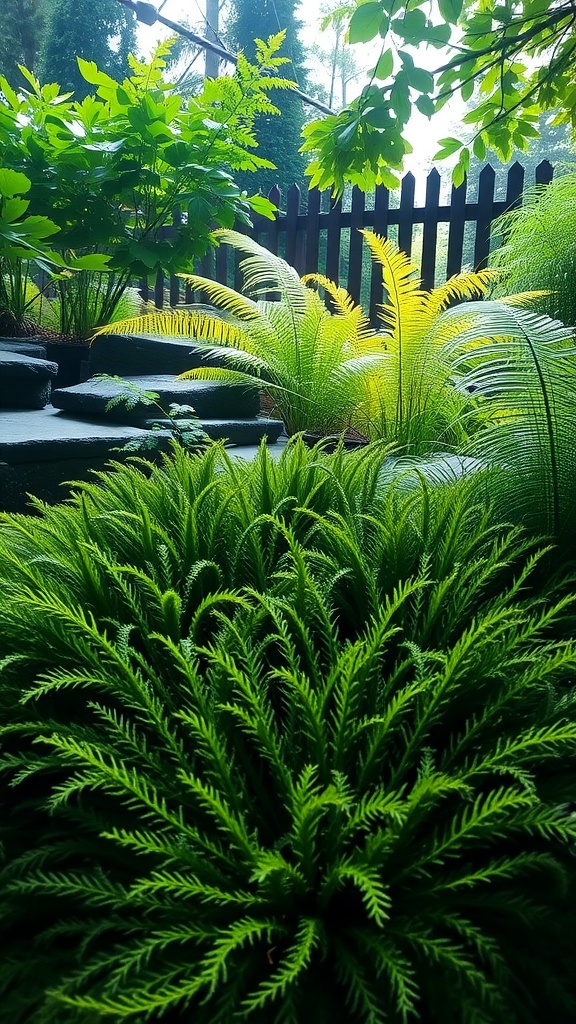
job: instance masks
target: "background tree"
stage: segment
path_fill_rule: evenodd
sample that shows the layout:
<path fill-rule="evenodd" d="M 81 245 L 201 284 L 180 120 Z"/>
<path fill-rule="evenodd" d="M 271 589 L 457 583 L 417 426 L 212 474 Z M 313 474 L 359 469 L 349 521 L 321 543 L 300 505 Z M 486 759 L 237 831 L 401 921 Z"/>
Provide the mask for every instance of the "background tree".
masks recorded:
<path fill-rule="evenodd" d="M 254 37 L 266 38 L 282 29 L 286 29 L 286 38 L 281 52 L 290 59 L 283 72 L 285 77 L 297 82 L 300 88 L 306 88 L 306 77 L 304 49 L 298 34 L 301 23 L 296 16 L 297 0 L 235 0 L 225 27 L 225 41 L 232 51 L 242 50 L 251 62 L 254 58 L 255 50 Z M 270 96 L 281 112 L 280 118 L 264 115 L 257 120 L 255 129 L 259 144 L 258 154 L 274 163 L 278 169 L 261 171 L 258 176 L 258 184 L 264 195 L 277 183 L 284 191 L 294 182 L 303 183 L 307 160 L 299 152 L 301 133 L 305 118 L 302 101 L 288 92 L 276 90 Z M 256 182 L 245 180 L 243 175 L 236 175 L 236 179 L 242 186 L 253 190 Z"/>
<path fill-rule="evenodd" d="M 127 56 L 136 49 L 135 21 L 132 13 L 113 0 L 55 0 L 46 7 L 45 29 L 38 61 L 38 77 L 45 82 L 57 82 L 63 91 L 74 91 L 74 99 L 83 99 L 91 89 L 80 73 L 76 60 L 78 56 L 97 63 L 99 69 L 120 80 L 128 73 Z"/>
<path fill-rule="evenodd" d="M 322 5 L 319 25 L 325 32 L 326 46 L 316 43 L 307 47 L 308 69 L 308 90 L 331 107 L 341 108 L 346 105 L 349 84 L 362 76 L 366 68 L 359 65 L 355 54 L 346 42 L 347 21 L 345 13 L 340 6 Z M 325 71 L 321 81 L 318 77 L 318 69 Z"/>
<path fill-rule="evenodd" d="M 373 74 L 358 99 L 339 114 L 306 126 L 306 148 L 315 156 L 309 169 L 314 183 L 341 192 L 346 179 L 368 188 L 380 181 L 393 187 L 411 148 L 404 131 L 415 107 L 430 119 L 455 94 L 474 106 L 462 119 L 467 129 L 473 127 L 471 144 L 452 136 L 441 140 L 436 160 L 459 155 L 452 177 L 459 184 L 468 170 L 472 153 L 481 161 L 491 152 L 506 163 L 515 149 L 525 152 L 531 139 L 538 136 L 538 119 L 541 111 L 558 110 L 557 121 L 576 126 L 576 25 L 572 0 L 557 0 L 549 5 L 545 0 L 441 0 L 432 9 L 426 0 L 357 0 L 349 22 L 348 39 L 351 44 L 382 40 Z M 430 48 L 445 52 L 436 59 L 425 55 Z"/>
<path fill-rule="evenodd" d="M 40 47 L 46 5 L 44 0 L 0 0 L 0 22 L 2 29 L 0 36 L 0 67 L 9 84 L 16 88 L 23 86 L 25 81 L 17 67 L 20 63 L 35 72 Z"/>

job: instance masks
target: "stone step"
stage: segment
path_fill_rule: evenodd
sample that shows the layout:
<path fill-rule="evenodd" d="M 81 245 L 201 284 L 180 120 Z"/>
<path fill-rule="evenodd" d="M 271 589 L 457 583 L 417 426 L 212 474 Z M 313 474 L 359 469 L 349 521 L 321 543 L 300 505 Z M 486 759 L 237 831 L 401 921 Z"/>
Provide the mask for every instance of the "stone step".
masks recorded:
<path fill-rule="evenodd" d="M 57 376 L 58 368 L 55 363 L 42 359 L 12 351 L 0 351 L 0 408 L 7 409 L 32 410 L 42 409 L 49 403 L 52 380 Z"/>
<path fill-rule="evenodd" d="M 43 409 L 26 412 L 11 410 L 0 411 L 0 462 L 11 463 L 37 463 L 57 460 L 64 461 L 83 458 L 115 457 L 114 451 L 129 442 L 147 438 L 149 431 L 145 429 L 123 424 L 80 420 L 47 406 Z M 168 442 L 171 436 L 170 431 L 162 431 L 161 436 Z"/>
<path fill-rule="evenodd" d="M 52 395 L 52 405 L 56 408 L 79 415 L 136 424 L 157 414 L 157 408 L 131 395 L 131 388 L 152 392 L 158 395 L 158 405 L 167 413 L 171 404 L 191 405 L 200 419 L 219 419 L 224 416 L 232 419 L 253 418 L 259 411 L 259 396 L 257 390 L 213 381 L 182 380 L 172 375 L 140 375 L 124 378 L 128 384 L 92 378 L 79 385 L 55 390 Z M 118 399 L 123 394 L 127 394 L 131 403 L 121 402 L 108 409 L 110 402 Z"/>
<path fill-rule="evenodd" d="M 138 447 L 145 458 L 156 458 L 157 451 L 169 451 L 173 435 L 171 430 L 162 429 L 156 434 L 154 451 L 149 448 L 150 430 L 126 424 L 78 419 L 71 415 L 50 407 L 28 412 L 0 410 L 0 511 L 24 512 L 29 508 L 29 493 L 49 502 L 63 501 L 70 489 L 63 488 L 64 482 L 92 478 L 92 470 L 104 470 L 111 460 L 122 461 L 130 455 L 138 454 Z M 271 443 L 276 441 L 282 429 L 281 422 L 251 419 L 234 421 L 217 420 L 204 423 L 213 439 L 226 437 L 241 448 L 231 448 L 231 455 L 238 454 L 245 458 L 254 457 L 255 447 L 265 435 Z M 124 451 L 129 442 L 131 446 L 131 452 Z M 278 454 L 283 447 L 277 444 Z"/>
<path fill-rule="evenodd" d="M 223 366 L 223 361 L 214 356 L 207 360 L 203 358 L 206 349 L 194 345 L 194 339 L 181 339 L 152 335 L 129 335 L 116 334 L 97 336 L 91 343 L 88 358 L 88 377 L 104 373 L 126 377 L 154 374 L 167 374 L 178 375 L 190 369 L 208 365 Z"/>
<path fill-rule="evenodd" d="M 267 438 L 268 443 L 275 444 L 283 433 L 284 425 L 280 420 L 259 416 L 258 417 L 214 419 L 200 418 L 199 422 L 203 430 L 211 440 L 227 440 L 230 444 L 244 446 L 257 446 L 263 438 Z M 160 420 L 140 420 L 140 427 L 170 429 L 170 421 L 164 419 Z"/>
<path fill-rule="evenodd" d="M 36 358 L 47 359 L 47 351 L 46 342 L 42 339 L 34 337 L 26 338 L 9 338 L 5 337 L 0 340 L 0 351 L 5 352 L 13 352 Z"/>

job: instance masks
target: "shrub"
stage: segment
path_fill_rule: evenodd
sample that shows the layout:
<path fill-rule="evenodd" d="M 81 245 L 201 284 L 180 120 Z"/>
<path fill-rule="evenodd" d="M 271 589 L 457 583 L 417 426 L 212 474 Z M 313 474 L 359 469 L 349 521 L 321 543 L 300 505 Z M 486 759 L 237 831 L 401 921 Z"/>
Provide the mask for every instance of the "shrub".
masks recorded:
<path fill-rule="evenodd" d="M 532 594 L 529 584 L 539 557 L 519 533 L 498 529 L 484 510 L 467 502 L 467 485 L 405 494 L 379 483 L 383 449 L 325 457 L 296 443 L 276 466 L 263 449 L 253 465 L 232 462 L 218 446 L 200 458 L 177 452 L 160 470 L 138 464 L 83 487 L 69 504 L 44 509 L 38 519 L 5 516 L 0 538 L 3 749 L 3 919 L 1 1020 L 15 1024 L 147 1020 L 284 1024 L 427 1021 L 431 1024 L 526 1024 L 569 1019 L 571 875 L 569 851 L 576 829 L 566 803 L 574 798 L 573 645 L 557 635 L 571 601 Z"/>
<path fill-rule="evenodd" d="M 184 102 L 164 78 L 165 58 L 170 54 L 170 43 L 160 44 L 148 64 L 129 56 L 130 75 L 120 82 L 97 68 L 95 63 L 78 57 L 79 71 L 93 92 L 79 103 L 53 83 L 42 85 L 27 69 L 21 69 L 28 87 L 17 94 L 0 74 L 0 142 L 4 163 L 15 170 L 0 169 L 0 197 L 9 174 L 25 184 L 10 185 L 13 195 L 29 191 L 31 217 L 21 218 L 29 200 L 13 200 L 0 208 L 0 257 L 7 226 L 11 243 L 32 236 L 19 256 L 34 257 L 46 236 L 58 230 L 54 244 L 67 268 L 91 271 L 89 281 L 71 284 L 67 277 L 58 279 L 61 330 L 81 338 L 113 315 L 122 294 L 132 278 L 185 270 L 212 245 L 212 225 L 249 224 L 253 209 L 271 216 L 272 205 L 260 197 L 249 197 L 235 185 L 231 172 L 270 166 L 255 153 L 254 118 L 263 113 L 270 117 L 278 112 L 267 94 L 271 88 L 289 88 L 291 84 L 274 73 L 287 60 L 276 55 L 284 37 L 282 33 L 260 42 L 253 65 L 241 55 L 234 74 L 207 81 L 199 94 Z M 99 283 L 96 272 L 115 271 Z"/>
<path fill-rule="evenodd" d="M 502 283 L 499 290 L 501 295 L 510 290 L 541 290 L 542 294 L 534 298 L 539 311 L 561 321 L 571 327 L 576 327 L 576 173 L 573 169 L 545 186 L 537 186 L 524 190 L 521 207 L 506 214 L 498 221 L 505 243 L 491 256 L 496 266 L 502 267 Z"/>

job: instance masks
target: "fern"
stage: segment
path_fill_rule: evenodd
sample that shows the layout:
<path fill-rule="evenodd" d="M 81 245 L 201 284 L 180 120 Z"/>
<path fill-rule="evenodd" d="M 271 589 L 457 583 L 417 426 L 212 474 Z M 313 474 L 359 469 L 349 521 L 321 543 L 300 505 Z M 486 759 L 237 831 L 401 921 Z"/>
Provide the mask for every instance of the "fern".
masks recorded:
<path fill-rule="evenodd" d="M 158 467 L 138 460 L 81 486 L 66 504 L 39 508 L 37 517 L 4 516 L 0 529 L 0 743 L 3 862 L 1 868 L 0 1020 L 12 1024 L 195 1020 L 200 1024 L 227 1024 L 236 1017 L 260 1024 L 402 1024 L 423 1019 L 432 1024 L 567 1024 L 573 1014 L 572 943 L 576 720 L 573 688 L 576 648 L 563 634 L 572 614 L 574 596 L 538 586 L 545 552 L 471 503 L 472 481 L 407 490 L 382 476 L 383 446 L 327 456 L 294 441 L 276 462 L 263 447 L 252 464 L 233 460 L 220 445 L 197 457 L 178 449 Z"/>
<path fill-rule="evenodd" d="M 306 287 L 307 278 L 300 279 L 294 268 L 245 235 L 229 230 L 221 229 L 215 233 L 220 242 L 232 246 L 244 256 L 239 263 L 246 295 L 213 281 L 194 275 L 183 275 L 188 285 L 202 293 L 219 308 L 212 312 L 203 307 L 145 315 L 109 325 L 98 332 L 145 332 L 174 337 L 193 338 L 208 360 L 218 359 L 220 366 L 208 366 L 189 371 L 187 376 L 265 388 L 289 434 L 307 430 L 319 434 L 341 433 L 350 426 L 354 410 L 362 402 L 366 380 L 383 355 L 381 341 L 375 336 L 361 310 L 344 291 L 325 279 L 316 278 L 336 301 L 335 313 L 331 313 L 314 289 Z M 280 301 L 269 301 L 272 293 Z"/>

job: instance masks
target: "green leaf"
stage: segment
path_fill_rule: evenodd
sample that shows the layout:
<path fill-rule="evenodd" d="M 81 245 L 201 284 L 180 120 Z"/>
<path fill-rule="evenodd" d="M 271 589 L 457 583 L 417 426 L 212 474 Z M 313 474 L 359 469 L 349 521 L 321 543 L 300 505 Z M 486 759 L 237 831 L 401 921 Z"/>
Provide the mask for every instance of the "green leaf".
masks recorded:
<path fill-rule="evenodd" d="M 450 39 L 452 32 L 450 25 L 446 22 L 429 27 L 427 34 L 427 40 L 428 44 L 437 48 L 443 48 Z"/>
<path fill-rule="evenodd" d="M 381 5 L 375 2 L 370 2 L 362 5 L 355 11 L 351 19 L 348 34 L 348 41 L 352 44 L 357 43 L 368 42 L 377 36 L 383 19 L 383 11 Z"/>
<path fill-rule="evenodd" d="M 409 43 L 416 46 L 426 38 L 427 19 L 425 13 L 420 9 L 407 11 L 393 21 L 393 29 Z"/>
<path fill-rule="evenodd" d="M 81 75 L 89 84 L 98 85 L 112 86 L 116 89 L 118 84 L 107 74 L 99 70 L 95 62 L 86 60 L 81 57 L 76 58 Z"/>
<path fill-rule="evenodd" d="M 463 0 L 438 0 L 438 5 L 441 16 L 448 24 L 456 24 L 462 12 L 463 4 Z"/>
<path fill-rule="evenodd" d="M 112 257 L 108 255 L 94 253 L 75 258 L 67 258 L 67 266 L 75 270 L 107 271 L 109 263 Z"/>
<path fill-rule="evenodd" d="M 428 70 L 414 66 L 409 72 L 407 71 L 409 83 L 411 87 L 424 94 L 428 94 L 434 89 L 434 80 L 433 76 Z"/>
<path fill-rule="evenodd" d="M 390 105 L 395 112 L 399 120 L 403 123 L 407 122 L 410 116 L 412 107 L 411 106 L 408 77 L 405 71 L 401 71 L 397 75 L 390 94 Z"/>
<path fill-rule="evenodd" d="M 369 109 L 364 112 L 362 121 L 375 128 L 382 129 L 390 126 L 391 122 L 391 117 L 390 112 L 387 106 L 383 104 L 382 105 Z"/>
<path fill-rule="evenodd" d="M 9 168 L 0 167 L 0 195 L 11 197 L 23 194 L 28 192 L 31 186 L 31 181 L 24 173 L 13 170 Z"/>
<path fill-rule="evenodd" d="M 479 135 L 474 139 L 473 146 L 473 150 L 474 154 L 480 161 L 484 161 L 486 157 L 486 146 L 481 136 Z"/>
<path fill-rule="evenodd" d="M 152 246 L 148 246 L 138 241 L 134 241 L 130 246 L 130 253 L 132 258 L 140 262 L 150 269 L 154 269 L 158 263 L 158 252 L 156 248 Z"/>
<path fill-rule="evenodd" d="M 389 47 L 381 55 L 374 71 L 374 77 L 383 80 L 388 79 L 392 74 L 394 67 L 394 60 L 392 51 Z"/>
<path fill-rule="evenodd" d="M 467 102 L 471 97 L 474 91 L 475 83 L 474 79 L 469 80 L 471 81 L 466 82 L 462 85 L 461 92 L 462 99 Z"/>
<path fill-rule="evenodd" d="M 453 171 L 452 178 L 453 184 L 457 187 L 462 184 L 469 170 L 470 158 L 470 150 L 463 148 L 458 161 Z"/>
<path fill-rule="evenodd" d="M 452 137 L 448 137 L 438 141 L 441 148 L 432 159 L 437 160 L 445 159 L 451 156 L 462 148 L 463 144 L 461 140 L 456 139 Z"/>
<path fill-rule="evenodd" d="M 248 198 L 248 202 L 252 208 L 254 212 L 271 220 L 275 220 L 277 211 L 277 208 L 270 200 L 263 196 L 259 195 L 254 195 Z"/>
<path fill-rule="evenodd" d="M 435 112 L 435 104 L 429 95 L 421 95 L 416 99 L 415 104 L 416 108 L 426 117 L 431 118 Z"/>

